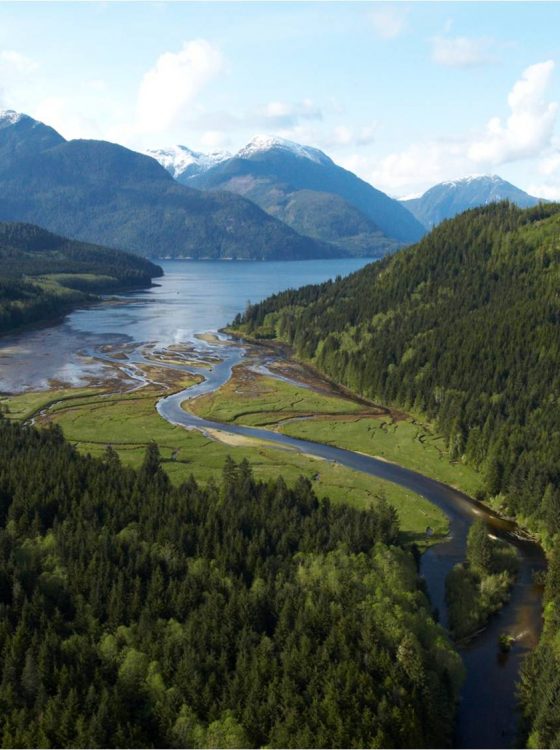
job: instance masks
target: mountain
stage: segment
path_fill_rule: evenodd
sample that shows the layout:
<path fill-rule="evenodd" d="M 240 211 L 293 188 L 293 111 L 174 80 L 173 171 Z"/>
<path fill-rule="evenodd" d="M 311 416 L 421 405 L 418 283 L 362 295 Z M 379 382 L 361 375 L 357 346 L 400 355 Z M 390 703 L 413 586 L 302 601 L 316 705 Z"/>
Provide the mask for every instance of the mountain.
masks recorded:
<path fill-rule="evenodd" d="M 275 137 L 258 136 L 232 157 L 206 167 L 195 174 L 186 172 L 177 174 L 177 178 L 181 183 L 205 190 L 226 190 L 249 198 L 270 214 L 288 224 L 297 231 L 334 244 L 355 254 L 377 257 L 397 248 L 401 244 L 418 240 L 425 231 L 421 224 L 399 203 L 335 163 L 320 150 Z"/>
<path fill-rule="evenodd" d="M 451 218 L 468 209 L 504 200 L 508 200 L 521 208 L 527 208 L 540 203 L 539 199 L 532 196 L 496 175 L 491 176 L 472 176 L 452 181 L 444 182 L 434 186 L 419 197 L 401 201 L 402 205 L 406 207 L 428 230 L 445 219 Z"/>
<path fill-rule="evenodd" d="M 145 259 L 134 255 L 105 247 L 87 244 L 55 235 L 35 225 L 0 221 L 0 334 L 24 324 L 46 320 L 67 311 L 76 305 L 92 299 L 91 293 L 95 293 L 151 285 L 152 278 L 162 276 L 162 269 Z"/>
<path fill-rule="evenodd" d="M 246 199 L 226 192 L 209 194 L 178 184 L 156 160 L 112 143 L 92 140 L 67 141 L 54 130 L 24 115 L 8 112 L 0 116 L 0 220 L 13 220 L 35 223 L 55 232 L 80 240 L 108 245 L 146 256 L 163 257 L 285 259 L 302 259 L 345 256 L 345 251 L 299 234 Z"/>
<path fill-rule="evenodd" d="M 176 179 L 181 177 L 185 180 L 205 171 L 227 159 L 231 158 L 232 154 L 228 152 L 216 152 L 209 154 L 193 151 L 182 145 L 178 145 L 160 149 L 147 150 L 146 154 L 154 158 Z"/>
<path fill-rule="evenodd" d="M 524 210 L 504 201 L 471 210 L 439 225 L 423 241 L 338 281 L 285 292 L 252 307 L 235 322 L 241 332 L 280 338 L 295 347 L 297 353 L 335 380 L 366 397 L 426 414 L 446 437 L 452 457 L 468 462 L 484 474 L 487 497 L 498 497 L 503 508 L 551 541 L 560 531 L 560 416 L 555 399 L 560 389 L 560 316 L 558 310 L 560 204 L 544 204 Z"/>
<path fill-rule="evenodd" d="M 44 150 L 58 145 L 64 142 L 64 138 L 52 128 L 26 115 L 10 110 L 0 111 L 0 163 L 5 164 L 27 156 L 39 153 Z"/>

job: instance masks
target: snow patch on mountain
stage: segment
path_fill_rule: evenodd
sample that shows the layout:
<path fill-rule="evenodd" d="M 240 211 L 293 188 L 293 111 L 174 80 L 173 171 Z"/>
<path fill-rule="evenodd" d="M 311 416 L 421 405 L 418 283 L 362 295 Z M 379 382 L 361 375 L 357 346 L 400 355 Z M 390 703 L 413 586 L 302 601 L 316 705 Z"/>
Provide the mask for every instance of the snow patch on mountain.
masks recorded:
<path fill-rule="evenodd" d="M 0 128 L 8 127 L 17 123 L 21 120 L 26 116 L 13 110 L 0 110 Z"/>
<path fill-rule="evenodd" d="M 497 175 L 489 175 L 476 174 L 453 180 L 445 181 L 439 184 L 441 186 L 456 188 L 465 186 L 473 183 L 486 184 L 502 184 L 506 182 Z"/>
<path fill-rule="evenodd" d="M 250 158 L 260 154 L 276 150 L 287 151 L 300 158 L 304 158 L 320 164 L 332 164 L 332 160 L 328 156 L 318 149 L 309 146 L 305 146 L 289 140 L 277 136 L 263 135 L 256 135 L 248 144 L 238 151 L 236 158 Z"/>
<path fill-rule="evenodd" d="M 194 151 L 183 145 L 175 145 L 168 148 L 147 150 L 146 154 L 157 160 L 175 179 L 187 173 L 190 175 L 199 174 L 228 159 L 233 155 L 225 151 L 206 154 Z"/>

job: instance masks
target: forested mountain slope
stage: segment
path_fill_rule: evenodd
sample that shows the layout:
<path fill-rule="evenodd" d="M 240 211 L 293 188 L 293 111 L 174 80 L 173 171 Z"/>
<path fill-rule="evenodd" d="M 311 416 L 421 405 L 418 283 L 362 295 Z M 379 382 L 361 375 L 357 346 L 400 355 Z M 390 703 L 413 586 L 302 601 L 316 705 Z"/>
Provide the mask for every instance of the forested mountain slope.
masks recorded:
<path fill-rule="evenodd" d="M 545 630 L 540 644 L 525 665 L 520 689 L 525 737 L 530 747 L 559 747 L 560 737 L 560 453 L 560 206 L 551 204 L 522 210 L 506 202 L 467 212 L 438 226 L 421 243 L 338 281 L 286 292 L 249 308 L 235 323 L 240 331 L 290 342 L 299 354 L 348 387 L 367 396 L 424 412 L 434 419 L 447 437 L 453 455 L 478 467 L 485 475 L 486 495 L 540 534 L 551 555 L 545 595 Z"/>
<path fill-rule="evenodd" d="M 487 495 L 505 494 L 507 508 L 550 535 L 560 530 L 560 442 L 560 414 L 556 401 L 560 385 L 560 318 L 558 296 L 560 277 L 560 206 L 552 205 L 522 210 L 504 202 L 468 212 L 442 224 L 416 246 L 367 267 L 342 280 L 280 294 L 250 308 L 236 321 L 240 329 L 257 335 L 276 336 L 293 344 L 298 354 L 350 388 L 366 396 L 422 411 L 438 421 L 455 457 L 469 461 L 485 472 Z"/>
<path fill-rule="evenodd" d="M 302 259 L 346 256 L 345 250 L 301 235 L 263 211 L 252 202 L 231 193 L 206 193 L 178 184 L 156 160 L 109 142 L 92 140 L 66 140 L 49 127 L 24 115 L 13 112 L 0 113 L 0 219 L 36 223 L 52 231 L 83 241 L 101 243 L 150 257 L 180 257 L 280 259 Z"/>
<path fill-rule="evenodd" d="M 12 222 L 0 222 L 0 332 L 5 332 L 23 324 L 47 319 L 65 311 L 70 307 L 91 298 L 91 293 L 151 285 L 151 279 L 162 275 L 161 268 L 147 260 L 128 253 L 96 245 L 87 244 L 55 235 L 35 225 Z"/>
<path fill-rule="evenodd" d="M 367 512 L 317 499 L 304 478 L 291 490 L 282 480 L 256 483 L 247 464 L 226 463 L 221 483 L 202 487 L 192 480 L 177 489 L 159 466 L 158 450 L 152 445 L 139 472 L 123 468 L 110 448 L 103 460 L 80 456 L 56 430 L 38 432 L 0 419 L 0 649 L 3 654 L 0 683 L 0 734 L 4 747 L 445 747 L 450 745 L 461 664 L 442 629 L 433 622 L 427 600 L 420 589 L 412 555 L 394 545 L 398 532 L 394 511 L 382 503 Z"/>
<path fill-rule="evenodd" d="M 282 220 L 297 231 L 337 245 L 356 255 L 379 257 L 395 249 L 402 244 L 417 241 L 426 231 L 410 212 L 396 200 L 336 164 L 323 151 L 276 137 L 257 136 L 236 154 L 194 174 L 187 172 L 175 175 L 179 181 L 192 186 L 209 190 L 225 190 L 245 196 L 275 217 Z"/>

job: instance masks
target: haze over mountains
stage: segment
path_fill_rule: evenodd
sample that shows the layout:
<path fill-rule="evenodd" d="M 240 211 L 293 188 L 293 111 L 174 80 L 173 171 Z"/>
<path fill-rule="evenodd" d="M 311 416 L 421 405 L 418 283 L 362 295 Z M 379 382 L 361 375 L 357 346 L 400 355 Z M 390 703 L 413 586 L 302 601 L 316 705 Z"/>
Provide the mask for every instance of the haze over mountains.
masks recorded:
<path fill-rule="evenodd" d="M 502 200 L 508 200 L 521 208 L 529 208 L 539 203 L 540 199 L 532 196 L 496 175 L 489 176 L 471 176 L 456 180 L 443 182 L 432 187 L 419 197 L 401 201 L 404 206 L 421 222 L 426 229 L 430 229 L 446 219 L 452 218 L 466 210 Z"/>
<path fill-rule="evenodd" d="M 10 111 L 0 114 L 0 220 L 31 222 L 68 237 L 106 245 L 153 257 L 186 257 L 280 259 L 306 259 L 344 256 L 349 254 L 342 249 L 301 235 L 263 211 L 252 202 L 231 193 L 205 193 L 179 184 L 154 159 L 112 143 L 90 140 L 67 141 L 53 129 L 27 116 Z"/>

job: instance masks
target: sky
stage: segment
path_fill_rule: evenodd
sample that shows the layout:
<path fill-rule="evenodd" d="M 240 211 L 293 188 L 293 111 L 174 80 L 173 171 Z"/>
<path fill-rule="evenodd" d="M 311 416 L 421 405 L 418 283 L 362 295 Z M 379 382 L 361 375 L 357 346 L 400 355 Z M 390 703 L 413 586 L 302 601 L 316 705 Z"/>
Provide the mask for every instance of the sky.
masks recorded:
<path fill-rule="evenodd" d="M 139 150 L 182 144 L 199 151 L 238 150 L 257 134 L 274 134 L 322 149 L 335 161 L 394 197 L 417 195 L 435 183 L 474 174 L 497 174 L 539 197 L 560 200 L 560 2 L 499 2 L 493 3 L 345 2 L 0 2 L 0 107 L 24 112 L 54 127 L 66 138 L 101 138 Z"/>

